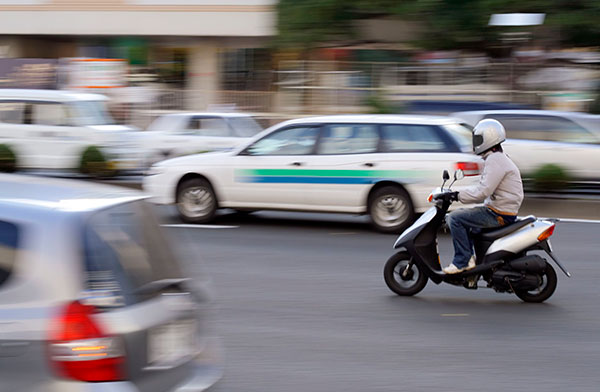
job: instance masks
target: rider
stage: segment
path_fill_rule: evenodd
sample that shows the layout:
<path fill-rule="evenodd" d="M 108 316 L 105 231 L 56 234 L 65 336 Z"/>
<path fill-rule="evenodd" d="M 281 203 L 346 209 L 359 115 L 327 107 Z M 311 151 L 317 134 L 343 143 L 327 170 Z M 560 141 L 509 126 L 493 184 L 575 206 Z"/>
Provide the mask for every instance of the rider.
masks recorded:
<path fill-rule="evenodd" d="M 473 254 L 473 244 L 470 233 L 476 233 L 482 229 L 498 227 L 514 222 L 524 197 L 521 177 L 518 168 L 503 151 L 501 143 L 505 141 L 505 129 L 499 121 L 492 119 L 483 119 L 473 129 L 473 147 L 475 154 L 480 155 L 484 161 L 484 167 L 479 184 L 464 189 L 455 193 L 454 198 L 463 203 L 479 203 L 484 202 L 484 206 L 456 210 L 447 216 L 447 222 L 452 235 L 455 254 L 452 264 L 442 270 L 447 274 L 455 274 L 475 267 L 476 263 Z"/>

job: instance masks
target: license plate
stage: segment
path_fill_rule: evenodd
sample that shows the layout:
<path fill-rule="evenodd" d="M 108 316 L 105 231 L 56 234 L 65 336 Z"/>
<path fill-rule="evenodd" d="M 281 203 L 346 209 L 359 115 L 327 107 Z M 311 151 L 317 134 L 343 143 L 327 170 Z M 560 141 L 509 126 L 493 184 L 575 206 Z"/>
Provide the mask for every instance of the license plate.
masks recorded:
<path fill-rule="evenodd" d="M 173 367 L 187 360 L 194 354 L 196 346 L 196 324 L 194 320 L 180 320 L 152 328 L 149 332 L 148 343 L 148 362 L 150 366 L 165 367 Z"/>

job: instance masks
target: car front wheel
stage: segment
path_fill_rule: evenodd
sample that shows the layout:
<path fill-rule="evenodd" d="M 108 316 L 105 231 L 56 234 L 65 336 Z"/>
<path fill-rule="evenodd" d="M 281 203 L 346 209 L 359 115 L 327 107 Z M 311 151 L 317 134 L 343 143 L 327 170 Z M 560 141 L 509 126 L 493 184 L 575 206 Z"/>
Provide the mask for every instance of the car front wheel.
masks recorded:
<path fill-rule="evenodd" d="M 208 181 L 200 178 L 194 178 L 185 181 L 178 187 L 177 196 L 177 207 L 180 217 L 184 222 L 191 223 L 206 223 L 212 221 L 216 213 L 218 207 L 216 197 L 212 187 Z"/>

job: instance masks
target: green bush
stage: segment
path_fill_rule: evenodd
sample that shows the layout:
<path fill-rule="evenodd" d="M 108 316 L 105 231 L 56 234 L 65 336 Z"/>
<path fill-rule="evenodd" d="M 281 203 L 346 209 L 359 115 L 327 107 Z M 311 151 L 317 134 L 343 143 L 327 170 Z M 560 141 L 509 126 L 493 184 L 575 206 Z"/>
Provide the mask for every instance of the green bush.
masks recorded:
<path fill-rule="evenodd" d="M 370 108 L 369 113 L 374 114 L 391 114 L 395 113 L 394 108 L 387 102 L 378 95 L 370 95 L 366 100 L 365 104 Z"/>
<path fill-rule="evenodd" d="M 545 164 L 536 170 L 531 176 L 534 189 L 538 191 L 544 191 L 564 189 L 568 187 L 570 179 L 566 171 L 561 167 L 555 164 Z"/>
<path fill-rule="evenodd" d="M 79 167 L 79 172 L 95 177 L 110 177 L 116 174 L 114 163 L 108 160 L 99 148 L 95 146 L 89 146 L 84 151 L 81 156 Z"/>
<path fill-rule="evenodd" d="M 10 147 L 4 144 L 0 144 L 0 172 L 14 172 L 16 169 L 16 156 Z"/>

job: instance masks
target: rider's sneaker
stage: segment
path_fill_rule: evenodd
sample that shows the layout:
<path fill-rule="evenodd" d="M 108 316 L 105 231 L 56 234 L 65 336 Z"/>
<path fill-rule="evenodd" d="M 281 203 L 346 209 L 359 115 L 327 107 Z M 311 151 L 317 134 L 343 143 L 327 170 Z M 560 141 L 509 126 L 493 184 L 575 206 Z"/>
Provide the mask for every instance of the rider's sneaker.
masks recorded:
<path fill-rule="evenodd" d="M 476 261 L 475 256 L 471 256 L 471 257 L 465 270 L 470 270 L 476 267 Z"/>
<path fill-rule="evenodd" d="M 464 268 L 459 268 L 454 265 L 455 264 L 451 264 L 447 267 L 443 268 L 443 272 L 446 274 L 455 274 L 463 272 L 466 269 Z"/>

